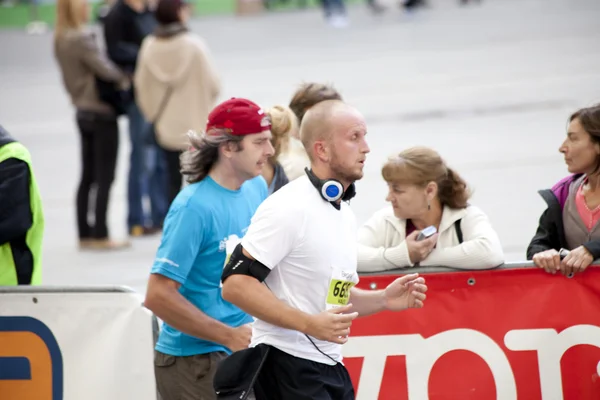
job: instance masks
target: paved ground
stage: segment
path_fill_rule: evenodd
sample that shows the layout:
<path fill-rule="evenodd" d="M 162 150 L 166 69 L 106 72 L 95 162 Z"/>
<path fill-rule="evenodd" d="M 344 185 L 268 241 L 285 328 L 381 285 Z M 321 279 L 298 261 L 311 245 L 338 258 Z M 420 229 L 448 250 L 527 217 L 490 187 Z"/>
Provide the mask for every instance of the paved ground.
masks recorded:
<path fill-rule="evenodd" d="M 567 172 L 557 149 L 564 136 L 567 116 L 574 109 L 600 100 L 600 24 L 600 3 L 595 0 L 486 0 L 482 5 L 461 10 L 452 0 L 438 0 L 430 11 L 413 17 L 404 16 L 395 10 L 381 17 L 373 17 L 362 7 L 351 8 L 352 26 L 342 31 L 325 26 L 318 11 L 286 13 L 241 19 L 229 18 L 199 19 L 192 28 L 206 38 L 216 58 L 225 85 L 223 96 L 247 96 L 266 106 L 288 101 L 295 85 L 304 80 L 330 81 L 336 84 L 347 100 L 363 111 L 369 123 L 371 150 L 364 179 L 358 185 L 359 195 L 352 203 L 360 222 L 385 204 L 385 186 L 378 171 L 388 154 L 419 143 L 436 148 L 469 182 L 476 191 L 472 201 L 486 210 L 502 238 L 508 261 L 521 260 L 544 204 L 535 192 L 552 184 Z M 78 140 L 71 107 L 63 90 L 51 52 L 52 36 L 33 37 L 14 31 L 0 33 L 1 70 L 0 122 L 31 149 L 45 204 L 47 223 L 45 246 L 45 284 L 125 284 L 143 292 L 159 237 L 135 240 L 132 250 L 112 254 L 82 253 L 76 249 L 74 195 L 79 173 Z M 125 237 L 125 185 L 128 145 L 124 120 L 118 178 L 111 198 L 110 225 L 115 236 Z"/>

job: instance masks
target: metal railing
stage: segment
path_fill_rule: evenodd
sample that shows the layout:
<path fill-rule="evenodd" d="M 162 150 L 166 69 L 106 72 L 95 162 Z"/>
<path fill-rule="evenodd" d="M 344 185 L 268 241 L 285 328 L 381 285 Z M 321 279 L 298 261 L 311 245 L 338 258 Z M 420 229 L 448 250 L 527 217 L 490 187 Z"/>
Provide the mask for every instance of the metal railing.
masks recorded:
<path fill-rule="evenodd" d="M 532 268 L 536 265 L 531 261 L 522 261 L 520 262 L 508 262 L 493 268 L 479 269 L 462 269 L 439 266 L 399 268 L 381 271 L 359 273 L 359 275 L 363 281 L 380 276 L 389 275 L 405 275 L 411 273 L 427 274 L 444 273 L 472 273 L 480 271 L 489 271 L 498 270 L 517 269 Z M 368 287 L 372 290 L 380 289 L 376 282 L 370 282 Z M 467 278 L 467 283 L 472 286 L 476 284 L 476 281 L 474 277 Z M 590 267 L 600 267 L 600 260 L 596 260 Z M 575 274 L 571 273 L 566 278 L 572 278 Z"/>
<path fill-rule="evenodd" d="M 70 286 L 54 285 L 28 286 L 23 285 L 19 286 L 0 286 L 0 293 L 137 293 L 135 290 L 127 286 L 111 285 Z"/>
<path fill-rule="evenodd" d="M 534 267 L 534 263 L 531 261 L 521 261 L 519 262 L 508 262 L 492 268 L 480 269 L 462 269 L 439 266 L 415 267 L 398 268 L 387 270 L 367 272 L 359 272 L 360 276 L 396 275 L 403 275 L 409 273 L 418 273 L 422 274 L 431 273 L 466 272 L 473 271 L 486 271 L 502 269 L 508 269 L 529 268 Z"/>

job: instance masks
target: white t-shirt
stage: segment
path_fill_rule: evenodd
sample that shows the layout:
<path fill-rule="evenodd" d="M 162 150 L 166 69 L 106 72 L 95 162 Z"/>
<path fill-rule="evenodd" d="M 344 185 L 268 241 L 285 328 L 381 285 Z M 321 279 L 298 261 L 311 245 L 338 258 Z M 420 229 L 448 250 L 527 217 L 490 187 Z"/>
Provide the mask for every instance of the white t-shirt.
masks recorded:
<path fill-rule="evenodd" d="M 347 304 L 350 288 L 358 282 L 357 265 L 357 232 L 355 216 L 347 204 L 342 202 L 340 211 L 324 200 L 305 175 L 289 183 L 269 197 L 259 207 L 241 244 L 249 254 L 272 270 L 264 281 L 278 299 L 293 307 L 309 314 L 317 314 L 329 308 Z M 252 346 L 262 343 L 268 344 L 296 357 L 332 365 L 333 361 L 317 350 L 316 346 L 323 352 L 338 362 L 342 361 L 341 345 L 311 338 L 315 345 L 301 332 L 281 328 L 257 319 L 253 325 Z"/>

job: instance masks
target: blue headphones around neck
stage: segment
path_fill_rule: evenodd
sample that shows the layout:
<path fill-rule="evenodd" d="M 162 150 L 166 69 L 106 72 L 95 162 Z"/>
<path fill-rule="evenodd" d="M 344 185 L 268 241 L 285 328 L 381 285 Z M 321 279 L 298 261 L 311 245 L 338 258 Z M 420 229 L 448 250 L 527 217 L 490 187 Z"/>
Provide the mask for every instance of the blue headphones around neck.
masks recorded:
<path fill-rule="evenodd" d="M 305 171 L 308 177 L 311 182 L 319 192 L 322 198 L 327 201 L 333 203 L 341 199 L 344 201 L 348 201 L 356 195 L 356 192 L 354 183 L 351 184 L 345 192 L 343 186 L 338 180 L 332 179 L 327 179 L 323 180 L 316 177 L 312 171 L 305 167 Z"/>

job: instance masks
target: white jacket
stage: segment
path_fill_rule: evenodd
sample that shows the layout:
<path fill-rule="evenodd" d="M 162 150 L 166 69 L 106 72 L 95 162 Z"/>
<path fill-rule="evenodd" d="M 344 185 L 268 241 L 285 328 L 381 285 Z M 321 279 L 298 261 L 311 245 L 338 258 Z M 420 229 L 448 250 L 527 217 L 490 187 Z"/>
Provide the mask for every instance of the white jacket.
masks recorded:
<path fill-rule="evenodd" d="M 500 241 L 487 216 L 478 208 L 474 206 L 469 206 L 464 209 L 452 209 L 448 207 L 444 207 L 439 229 L 439 234 L 436 246 L 426 259 L 420 262 L 420 266 L 443 266 L 464 269 L 483 269 L 495 267 L 504 262 L 504 256 Z M 358 230 L 358 271 L 363 272 L 381 271 L 415 265 L 410 260 L 407 245 L 405 241 L 406 231 L 406 220 L 401 220 L 394 215 L 392 207 L 388 207 L 377 212 Z M 454 223 L 459 219 L 463 237 L 463 244 L 459 242 Z"/>
<path fill-rule="evenodd" d="M 288 147 L 285 152 L 281 153 L 278 158 L 278 161 L 283 168 L 289 181 L 291 181 L 305 174 L 304 168 L 310 168 L 310 161 L 303 145 L 301 141 L 291 136 Z"/>

